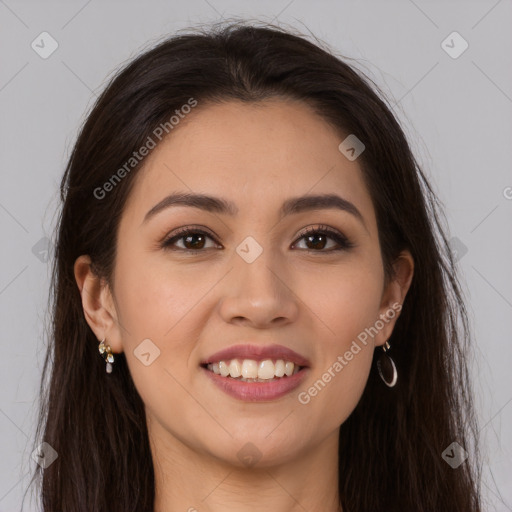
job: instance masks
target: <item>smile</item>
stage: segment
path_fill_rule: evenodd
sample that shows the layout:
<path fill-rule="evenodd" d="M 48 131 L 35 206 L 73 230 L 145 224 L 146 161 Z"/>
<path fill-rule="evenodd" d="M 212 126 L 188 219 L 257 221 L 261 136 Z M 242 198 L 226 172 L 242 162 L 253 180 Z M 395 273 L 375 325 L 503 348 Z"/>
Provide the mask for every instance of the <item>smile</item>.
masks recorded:
<path fill-rule="evenodd" d="M 249 359 L 240 360 L 234 359 L 229 361 L 221 361 L 200 366 L 203 372 L 219 389 L 231 397 L 246 402 L 259 402 L 276 400 L 290 393 L 300 385 L 310 371 L 309 367 L 302 367 L 291 362 L 282 360 L 275 361 L 267 359 L 260 361 Z"/>
<path fill-rule="evenodd" d="M 274 361 L 271 359 L 266 359 L 261 361 L 257 361 L 253 359 L 234 359 L 223 361 L 207 364 L 206 368 L 214 373 L 223 377 L 228 377 L 245 382 L 265 382 L 272 381 L 285 376 L 289 377 L 300 371 L 301 367 L 293 362 L 280 359 Z"/>

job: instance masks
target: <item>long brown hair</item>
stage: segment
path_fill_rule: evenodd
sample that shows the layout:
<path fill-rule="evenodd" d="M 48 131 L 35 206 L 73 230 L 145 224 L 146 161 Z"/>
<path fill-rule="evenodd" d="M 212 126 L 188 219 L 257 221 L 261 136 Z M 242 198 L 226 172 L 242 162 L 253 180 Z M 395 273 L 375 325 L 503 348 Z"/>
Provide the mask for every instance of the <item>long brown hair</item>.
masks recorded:
<path fill-rule="evenodd" d="M 355 134 L 367 147 L 358 159 L 376 211 L 382 257 L 387 279 L 392 277 L 392 263 L 402 249 L 409 249 L 415 261 L 415 275 L 390 342 L 400 379 L 395 388 L 386 388 L 373 370 L 359 404 L 339 430 L 339 493 L 344 512 L 437 511 L 480 512 L 480 466 L 468 366 L 469 324 L 439 202 L 412 153 L 402 129 L 375 84 L 343 58 L 300 35 L 273 25 L 238 22 L 198 29 L 170 37 L 137 57 L 117 73 L 97 100 L 82 127 L 63 177 L 60 190 L 62 202 L 55 249 L 51 295 L 51 333 L 41 381 L 41 405 L 35 443 L 47 442 L 60 456 L 43 471 L 39 466 L 32 477 L 38 481 L 44 511 L 152 511 L 154 502 L 154 472 L 142 401 L 132 381 L 124 354 L 117 354 L 114 373 L 105 373 L 105 363 L 98 353 L 98 340 L 87 324 L 73 270 L 74 261 L 82 254 L 90 254 L 96 274 L 112 284 L 118 224 L 127 198 L 143 160 L 121 179 L 104 199 L 95 194 L 170 115 L 193 97 L 200 103 L 239 100 L 253 102 L 275 97 L 301 99 L 343 134 Z M 441 455 L 452 442 L 458 442 L 471 456 L 458 467 L 453 469 Z"/>

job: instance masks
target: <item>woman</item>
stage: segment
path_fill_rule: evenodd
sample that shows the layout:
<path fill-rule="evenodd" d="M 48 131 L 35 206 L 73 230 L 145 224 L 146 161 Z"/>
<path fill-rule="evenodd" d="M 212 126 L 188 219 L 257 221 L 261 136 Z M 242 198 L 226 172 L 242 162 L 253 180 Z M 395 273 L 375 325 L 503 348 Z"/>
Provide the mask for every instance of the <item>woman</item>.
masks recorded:
<path fill-rule="evenodd" d="M 468 321 L 435 197 L 391 111 L 363 77 L 340 58 L 299 36 L 273 26 L 230 25 L 172 37 L 133 60 L 113 79 L 97 101 L 79 135 L 61 184 L 62 205 L 54 267 L 53 336 L 42 377 L 49 380 L 41 410 L 37 443 L 46 442 L 58 455 L 39 475 L 44 511 L 258 511 L 480 511 L 479 464 L 467 363 Z"/>

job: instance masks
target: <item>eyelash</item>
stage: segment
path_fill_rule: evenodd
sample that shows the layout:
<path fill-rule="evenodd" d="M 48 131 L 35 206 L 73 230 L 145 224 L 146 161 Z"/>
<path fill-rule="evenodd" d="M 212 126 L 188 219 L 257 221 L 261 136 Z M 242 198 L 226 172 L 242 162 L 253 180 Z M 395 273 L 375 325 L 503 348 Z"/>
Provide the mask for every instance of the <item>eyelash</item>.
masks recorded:
<path fill-rule="evenodd" d="M 327 226 L 322 225 L 308 228 L 296 239 L 299 241 L 312 234 L 321 234 L 326 235 L 334 240 L 340 247 L 323 250 L 299 249 L 311 253 L 328 253 L 351 249 L 354 245 L 348 238 Z M 186 253 L 193 253 L 197 254 L 205 251 L 208 249 L 198 249 L 198 250 L 182 248 L 174 248 L 172 247 L 175 242 L 190 234 L 200 234 L 208 237 L 218 244 L 212 234 L 199 228 L 195 228 L 193 227 L 188 227 L 182 228 L 164 240 L 161 244 L 161 248 L 167 250 L 180 251 Z"/>

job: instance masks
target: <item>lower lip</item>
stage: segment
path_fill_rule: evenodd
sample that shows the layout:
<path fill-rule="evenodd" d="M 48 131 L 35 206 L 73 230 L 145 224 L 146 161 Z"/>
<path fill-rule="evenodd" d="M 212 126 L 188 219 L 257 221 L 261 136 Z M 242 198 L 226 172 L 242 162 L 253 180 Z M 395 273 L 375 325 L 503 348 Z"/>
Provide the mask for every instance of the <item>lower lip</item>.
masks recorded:
<path fill-rule="evenodd" d="M 271 381 L 267 383 L 263 382 L 245 382 L 229 377 L 223 377 L 205 368 L 201 367 L 214 384 L 227 394 L 237 399 L 250 402 L 266 401 L 275 400 L 291 392 L 298 387 L 305 377 L 308 372 L 309 368 L 304 368 L 292 376 L 282 377 L 277 380 Z"/>

